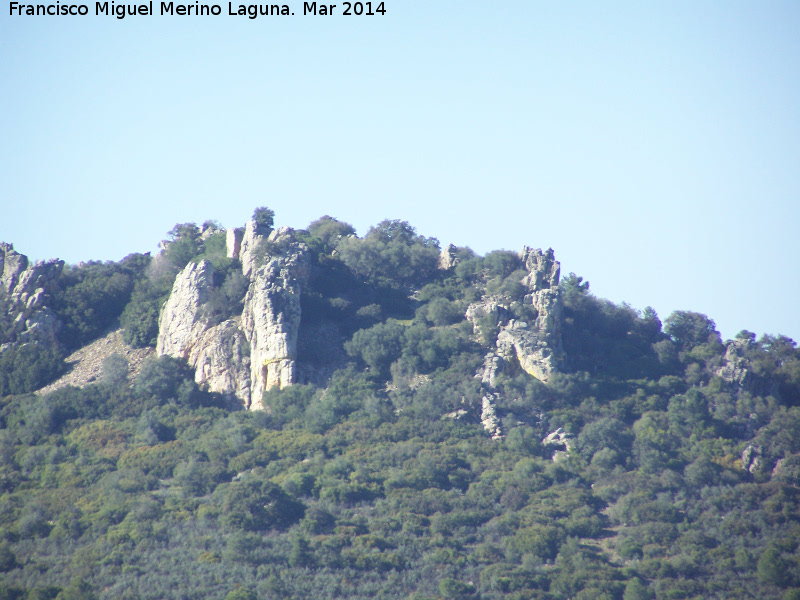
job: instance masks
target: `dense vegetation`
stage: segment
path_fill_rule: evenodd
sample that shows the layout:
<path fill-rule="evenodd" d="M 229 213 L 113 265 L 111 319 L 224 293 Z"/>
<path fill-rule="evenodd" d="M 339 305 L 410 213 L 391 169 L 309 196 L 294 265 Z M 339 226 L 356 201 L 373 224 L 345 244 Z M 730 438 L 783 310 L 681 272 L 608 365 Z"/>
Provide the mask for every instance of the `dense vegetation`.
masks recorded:
<path fill-rule="evenodd" d="M 168 357 L 149 360 L 134 381 L 128 381 L 126 360 L 116 354 L 105 361 L 102 379 L 82 389 L 68 387 L 46 395 L 29 394 L 50 376 L 51 355 L 7 359 L 0 417 L 0 598 L 210 598 L 559 599 L 800 598 L 800 352 L 788 337 L 738 335 L 750 373 L 745 386 L 724 381 L 718 374 L 726 349 L 709 317 L 677 311 L 662 322 L 652 309 L 639 311 L 592 296 L 587 282 L 572 274 L 562 279 L 564 364 L 546 385 L 521 371 L 501 373 L 497 385 L 504 439 L 492 441 L 472 412 L 460 420 L 441 416 L 480 403 L 480 381 L 474 377 L 493 338 L 493 322 L 478 323 L 478 332 L 463 318 L 467 304 L 486 294 L 504 295 L 515 318 L 528 317 L 520 281 L 525 272 L 517 254 L 499 251 L 482 257 L 460 248 L 455 269 L 437 270 L 438 241 L 418 235 L 406 222 L 385 221 L 358 239 L 350 226 L 325 216 L 299 233 L 313 253 L 312 277 L 302 299 L 301 359 L 332 371 L 324 383 L 298 385 L 265 393 L 266 412 L 230 412 L 216 396 L 199 390 L 184 363 Z M 220 284 L 209 309 L 221 319 L 237 312 L 244 290 L 238 265 L 224 256 L 224 236 L 209 225 L 179 224 L 171 233 L 172 244 L 158 257 L 135 255 L 120 262 L 66 269 L 54 306 L 65 323 L 59 352 L 84 345 L 120 318 L 130 344 L 154 345 L 158 313 L 179 268 L 202 257 L 213 261 Z M 559 427 L 574 435 L 574 449 L 556 462 L 541 440 Z M 258 209 L 259 227 L 272 229 L 272 211 Z M 319 351 L 322 338 L 339 351 Z"/>

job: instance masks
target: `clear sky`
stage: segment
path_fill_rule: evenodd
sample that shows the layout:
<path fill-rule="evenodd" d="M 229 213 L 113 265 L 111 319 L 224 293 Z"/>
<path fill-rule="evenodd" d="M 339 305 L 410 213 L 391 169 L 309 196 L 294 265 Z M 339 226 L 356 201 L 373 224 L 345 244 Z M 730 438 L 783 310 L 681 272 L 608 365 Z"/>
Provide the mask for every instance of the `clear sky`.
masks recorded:
<path fill-rule="evenodd" d="M 385 16 L 341 16 L 302 16 L 303 2 L 290 2 L 294 16 L 248 18 L 227 15 L 227 1 L 220 17 L 154 16 L 125 17 L 89 16 L 9 16 L 9 2 L 2 0 L 0 15 L 0 238 L 32 258 L 118 260 L 128 253 L 152 251 L 175 223 L 216 219 L 226 227 L 243 225 L 258 205 L 274 208 L 277 223 L 301 228 L 325 213 L 353 224 L 360 234 L 384 218 L 407 219 L 423 234 L 484 253 L 497 248 L 553 247 L 564 271 L 583 276 L 597 295 L 640 308 L 651 304 L 663 319 L 674 309 L 693 310 L 711 316 L 726 339 L 742 329 L 800 338 L 800 2 L 584 2 L 388 0 Z"/>

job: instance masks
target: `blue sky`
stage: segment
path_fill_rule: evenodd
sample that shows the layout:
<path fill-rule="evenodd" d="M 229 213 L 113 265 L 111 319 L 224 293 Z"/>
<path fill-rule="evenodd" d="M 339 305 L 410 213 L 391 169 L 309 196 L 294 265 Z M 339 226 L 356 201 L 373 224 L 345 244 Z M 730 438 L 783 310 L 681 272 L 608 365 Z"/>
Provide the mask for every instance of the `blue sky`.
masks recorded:
<path fill-rule="evenodd" d="M 325 213 L 354 224 L 360 234 L 384 218 L 407 219 L 422 233 L 484 253 L 496 248 L 553 247 L 564 271 L 583 275 L 597 295 L 642 308 L 651 304 L 663 319 L 674 309 L 701 311 L 714 319 L 725 338 L 743 329 L 800 338 L 800 268 L 800 4 L 793 2 L 576 3 L 391 0 L 383 17 L 302 16 L 302 2 L 289 3 L 296 16 L 249 19 L 224 15 L 217 17 L 105 17 L 69 17 L 10 17 L 6 3 L 0 21 L 0 237 L 33 258 L 117 260 L 130 252 L 152 251 L 175 223 L 216 219 L 226 226 L 243 225 L 257 205 L 274 208 L 277 223 L 301 228 Z"/>

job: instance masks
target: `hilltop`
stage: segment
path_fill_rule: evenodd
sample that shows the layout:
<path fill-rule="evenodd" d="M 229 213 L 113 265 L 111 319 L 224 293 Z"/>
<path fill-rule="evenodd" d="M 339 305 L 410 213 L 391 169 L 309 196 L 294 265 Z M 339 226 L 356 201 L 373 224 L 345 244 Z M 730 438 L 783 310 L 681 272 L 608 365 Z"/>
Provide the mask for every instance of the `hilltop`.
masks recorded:
<path fill-rule="evenodd" d="M 383 221 L 359 238 L 351 226 L 326 215 L 301 230 L 275 226 L 273 211 L 262 206 L 242 228 L 224 229 L 216 222 L 176 224 L 156 256 L 133 254 L 118 262 L 66 265 L 58 259 L 31 263 L 7 243 L 0 250 L 0 598 L 549 598 L 800 598 L 800 351 L 789 337 L 755 335 L 743 329 L 733 340 L 722 340 L 711 317 L 687 310 L 661 318 L 650 308 L 639 310 L 595 297 L 581 276 L 563 273 L 553 249 L 499 250 L 482 255 L 420 235 L 405 221 Z"/>

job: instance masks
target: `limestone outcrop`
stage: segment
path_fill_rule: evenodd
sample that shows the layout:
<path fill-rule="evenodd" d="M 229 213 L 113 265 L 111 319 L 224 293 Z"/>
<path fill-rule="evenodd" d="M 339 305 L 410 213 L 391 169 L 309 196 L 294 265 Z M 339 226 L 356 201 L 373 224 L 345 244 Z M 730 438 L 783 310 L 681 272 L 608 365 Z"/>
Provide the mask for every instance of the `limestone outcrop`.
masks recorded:
<path fill-rule="evenodd" d="M 190 354 L 190 364 L 195 368 L 195 382 L 211 391 L 222 393 L 231 399 L 236 398 L 246 406 L 250 404 L 250 368 L 249 343 L 236 320 L 227 320 L 205 331 L 199 340 L 195 350 Z"/>
<path fill-rule="evenodd" d="M 226 231 L 226 249 L 228 258 L 239 258 L 241 250 L 241 246 L 244 233 L 244 228 L 231 228 Z"/>
<path fill-rule="evenodd" d="M 761 446 L 749 444 L 742 453 L 741 460 L 743 468 L 752 474 L 758 471 L 762 468 L 762 457 L 761 459 L 762 450 Z"/>
<path fill-rule="evenodd" d="M 500 354 L 507 357 L 513 352 L 524 371 L 546 383 L 551 373 L 556 370 L 563 351 L 561 338 L 562 305 L 559 287 L 560 263 L 554 259 L 553 249 L 549 249 L 545 252 L 539 249 L 532 249 L 526 246 L 520 255 L 529 273 L 521 281 L 531 291 L 525 295 L 524 304 L 531 305 L 536 316 L 533 321 L 511 321 L 499 334 L 497 343 Z"/>
<path fill-rule="evenodd" d="M 442 249 L 438 261 L 438 269 L 443 270 L 448 270 L 456 266 L 459 261 L 457 254 L 457 247 L 450 243 L 447 247 Z"/>
<path fill-rule="evenodd" d="M 205 260 L 196 263 L 190 263 L 177 275 L 169 298 L 162 309 L 159 320 L 159 332 L 156 348 L 158 355 L 167 355 L 178 358 L 188 359 L 189 355 L 201 336 L 211 325 L 202 315 L 202 305 L 207 302 L 209 293 L 213 286 L 213 266 L 209 261 Z"/>
<path fill-rule="evenodd" d="M 267 257 L 264 265 L 253 265 L 251 272 L 251 283 L 245 299 L 242 321 L 242 327 L 250 343 L 251 385 L 252 408 L 261 408 L 261 398 L 264 391 L 272 387 L 285 387 L 295 382 L 297 376 L 296 353 L 301 314 L 300 299 L 301 290 L 308 274 L 306 245 L 295 241 L 291 228 L 284 227 L 273 231 L 268 239 L 271 248 L 281 249 L 276 254 Z"/>
<path fill-rule="evenodd" d="M 504 324 L 508 321 L 509 315 L 509 304 L 504 298 L 496 297 L 484 297 L 480 301 L 469 304 L 465 312 L 465 318 L 472 324 L 474 333 L 479 334 L 483 322 L 489 322 L 493 328 Z"/>
<path fill-rule="evenodd" d="M 213 265 L 208 261 L 204 260 L 197 263 L 189 263 L 175 279 L 170 297 L 163 307 L 159 321 L 159 332 L 156 351 L 158 355 L 166 355 L 183 359 L 195 370 L 195 381 L 209 391 L 220 393 L 230 398 L 236 398 L 246 406 L 250 403 L 249 366 L 249 352 L 246 338 L 233 318 L 216 325 L 205 316 L 204 306 L 213 287 Z"/>
<path fill-rule="evenodd" d="M 15 344 L 34 343 L 57 344 L 56 336 L 62 324 L 47 304 L 50 298 L 50 291 L 54 290 L 64 265 L 62 260 L 38 261 L 30 265 L 27 257 L 15 251 L 12 244 L 0 243 L 0 296 L 5 296 L 8 303 L 8 314 L 12 319 L 11 339 L 0 350 Z"/>
<path fill-rule="evenodd" d="M 551 459 L 555 462 L 565 459 L 574 448 L 574 435 L 566 432 L 561 427 L 546 436 L 542 441 L 542 445 L 546 451 L 551 453 Z"/>
<path fill-rule="evenodd" d="M 726 352 L 722 360 L 722 364 L 715 372 L 719 377 L 728 383 L 740 388 L 744 389 L 751 383 L 753 378 L 749 368 L 749 362 L 745 356 L 745 352 L 753 342 L 749 339 L 736 339 L 727 342 Z"/>
<path fill-rule="evenodd" d="M 483 397 L 482 422 L 494 439 L 502 437 L 495 406 L 500 398 L 495 391 L 496 375 L 509 367 L 520 368 L 540 381 L 547 382 L 552 373 L 556 371 L 563 352 L 561 338 L 562 305 L 559 287 L 560 263 L 556 261 L 552 250 L 532 249 L 525 246 L 519 256 L 528 271 L 521 281 L 527 290 L 522 302 L 522 314 L 529 314 L 532 318 L 525 320 L 511 318 L 515 302 L 503 297 L 484 297 L 481 301 L 469 304 L 464 316 L 472 325 L 475 334 L 485 336 L 488 328 L 499 328 L 493 350 L 485 355 L 483 364 L 475 375 L 486 393 Z"/>
<path fill-rule="evenodd" d="M 266 237 L 257 232 L 257 224 L 253 219 L 246 223 L 241 239 L 238 257 L 234 253 L 234 257 L 239 258 L 242 264 L 242 271 L 245 276 L 250 277 L 256 265 L 256 252 L 259 245 Z M 235 236 L 234 238 L 234 248 L 235 246 Z"/>
<path fill-rule="evenodd" d="M 293 230 L 284 227 L 271 232 L 269 237 L 256 233 L 255 223 L 251 221 L 243 232 L 235 229 L 233 235 L 227 234 L 229 256 L 240 257 L 250 282 L 241 316 L 236 316 L 217 324 L 208 318 L 206 305 L 214 288 L 214 268 L 207 260 L 188 264 L 176 278 L 171 294 L 160 315 L 157 353 L 184 359 L 195 371 L 195 381 L 204 388 L 239 400 L 245 408 L 262 409 L 261 399 L 264 391 L 275 386 L 284 387 L 297 381 L 296 354 L 301 312 L 300 293 L 307 274 L 306 247 L 295 240 Z"/>
<path fill-rule="evenodd" d="M 484 428 L 490 435 L 493 440 L 501 439 L 504 437 L 500 426 L 500 422 L 496 413 L 496 401 L 499 396 L 495 393 L 493 394 L 487 394 L 482 397 L 482 401 L 481 422 Z"/>
<path fill-rule="evenodd" d="M 498 353 L 506 362 L 516 360 L 524 371 L 542 381 L 547 381 L 550 375 L 556 368 L 553 346 L 548 341 L 548 332 L 538 328 L 536 324 L 517 320 L 511 320 L 508 325 L 499 332 L 497 340 Z"/>

